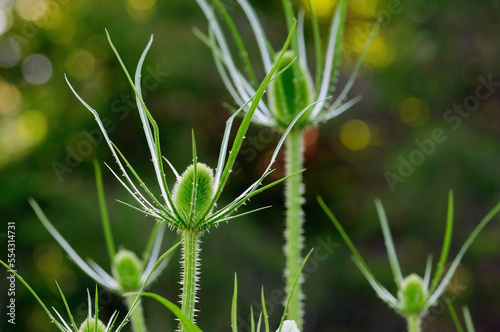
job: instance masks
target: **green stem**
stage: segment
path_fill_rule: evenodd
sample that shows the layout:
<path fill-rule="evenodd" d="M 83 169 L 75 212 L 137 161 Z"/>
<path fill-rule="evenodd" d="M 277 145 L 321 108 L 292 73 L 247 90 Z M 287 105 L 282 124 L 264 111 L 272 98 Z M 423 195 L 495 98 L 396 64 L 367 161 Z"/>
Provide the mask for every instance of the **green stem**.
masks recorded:
<path fill-rule="evenodd" d="M 182 301 L 181 310 L 190 320 L 194 322 L 195 311 L 196 295 L 198 276 L 198 269 L 199 263 L 198 259 L 199 249 L 199 239 L 200 235 L 199 232 L 191 230 L 184 230 L 182 233 L 182 250 L 183 254 L 182 259 Z M 179 324 L 179 332 L 184 332 L 186 331 L 182 324 Z"/>
<path fill-rule="evenodd" d="M 301 251 L 303 247 L 303 213 L 302 209 L 304 188 L 302 172 L 287 180 L 285 185 L 286 215 L 285 242 L 284 250 L 286 258 L 286 266 L 285 273 L 287 298 L 292 288 L 301 263 Z M 300 128 L 291 130 L 286 140 L 285 177 L 303 169 L 303 163 L 304 141 L 303 139 L 302 130 Z M 300 331 L 302 329 L 303 308 L 302 297 L 302 277 L 297 284 L 292 295 L 288 309 L 288 319 L 295 321 Z"/>
<path fill-rule="evenodd" d="M 135 309 L 132 313 L 131 318 L 132 330 L 135 332 L 145 332 L 147 331 L 145 323 L 143 310 L 142 303 L 138 302 Z M 130 309 L 136 297 L 136 295 L 130 295 L 125 297 L 126 302 L 128 309 Z"/>
<path fill-rule="evenodd" d="M 420 316 L 414 315 L 409 315 L 411 316 L 407 316 L 408 330 L 410 332 L 421 332 L 421 320 Z"/>

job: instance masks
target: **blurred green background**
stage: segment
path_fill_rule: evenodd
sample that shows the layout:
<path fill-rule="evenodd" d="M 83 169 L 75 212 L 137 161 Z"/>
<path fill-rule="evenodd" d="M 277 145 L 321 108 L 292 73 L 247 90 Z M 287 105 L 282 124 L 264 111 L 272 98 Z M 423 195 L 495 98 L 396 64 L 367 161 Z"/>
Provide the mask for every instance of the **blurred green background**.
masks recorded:
<path fill-rule="evenodd" d="M 470 231 L 500 198 L 500 82 L 500 1 L 465 1 L 350 0 L 339 88 L 345 83 L 377 14 L 385 18 L 350 96 L 363 95 L 363 100 L 341 116 L 306 133 L 306 249 L 334 242 L 325 260 L 312 261 L 306 268 L 306 331 L 404 331 L 404 321 L 378 299 L 351 260 L 348 251 L 315 200 L 321 194 L 344 226 L 379 279 L 391 292 L 395 290 L 373 201 L 380 196 L 388 214 L 404 274 L 415 272 L 422 275 L 428 253 L 438 257 L 444 231 L 448 190 L 455 190 L 456 226 L 450 257 L 454 257 Z M 34 196 L 56 227 L 80 254 L 108 267 L 97 202 L 91 158 L 114 165 L 106 145 L 88 138 L 98 129 L 92 116 L 75 98 L 63 79 L 64 72 L 77 90 L 109 123 L 109 135 L 151 184 L 155 180 L 130 88 L 105 38 L 107 28 L 129 70 L 133 70 L 151 33 L 155 39 L 145 64 L 143 77 L 150 78 L 145 100 L 161 128 L 163 154 L 181 171 L 191 163 L 190 130 L 195 129 L 200 159 L 214 167 L 228 113 L 223 104 L 232 102 L 216 71 L 210 51 L 191 33 L 194 26 L 206 32 L 207 24 L 194 0 L 77 1 L 73 0 L 0 0 L 0 258 L 7 259 L 7 222 L 16 223 L 16 268 L 48 305 L 64 311 L 54 280 L 59 282 L 79 322 L 86 314 L 86 289 L 94 290 L 95 284 L 74 265 L 37 220 L 26 199 Z M 271 322 L 276 326 L 281 314 L 283 214 L 282 186 L 278 186 L 253 199 L 248 208 L 270 205 L 274 207 L 215 229 L 203 239 L 199 326 L 206 331 L 230 331 L 230 307 L 234 271 L 239 279 L 239 314 L 244 332 L 251 305 L 259 302 L 261 285 L 265 288 Z M 470 307 L 477 331 L 498 331 L 500 306 L 500 219 L 494 219 L 466 255 L 449 292 L 457 308 L 466 303 Z M 104 170 L 105 185 L 116 243 L 141 253 L 154 221 L 118 203 L 114 199 L 132 200 L 108 170 Z M 261 173 L 280 136 L 270 131 L 252 126 L 237 169 L 222 196 L 228 201 L 239 193 Z M 6 324 L 7 272 L 0 273 L 0 331 L 56 331 L 45 314 L 19 281 L 16 290 L 16 325 Z M 284 41 L 286 30 L 280 1 L 251 1 L 276 48 Z M 176 302 L 179 296 L 179 252 L 151 290 Z M 177 327 L 171 315 L 157 303 L 146 299 L 147 322 L 151 331 L 170 331 Z M 427 331 L 454 331 L 451 319 L 441 302 L 426 319 Z M 251 28 L 234 0 L 223 1 L 253 50 Z M 114 310 L 126 311 L 118 297 L 104 290 L 100 291 L 101 317 L 108 318 Z M 335 1 L 315 0 L 325 36 Z M 167 233 L 164 248 L 172 244 L 176 234 Z M 273 176 L 283 175 L 281 160 Z M 308 13 L 306 35 L 311 36 Z M 297 9 L 307 2 L 296 1 Z"/>

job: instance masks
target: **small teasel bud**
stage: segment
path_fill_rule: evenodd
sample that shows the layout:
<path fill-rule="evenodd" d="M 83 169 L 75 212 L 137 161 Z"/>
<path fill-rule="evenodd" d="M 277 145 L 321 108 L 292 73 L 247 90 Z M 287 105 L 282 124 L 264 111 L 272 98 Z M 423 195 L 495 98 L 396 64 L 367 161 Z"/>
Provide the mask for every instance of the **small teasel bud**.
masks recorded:
<path fill-rule="evenodd" d="M 140 289 L 141 285 L 141 275 L 143 271 L 143 267 L 141 261 L 136 255 L 136 254 L 130 251 L 121 249 L 115 256 L 113 263 L 112 273 L 114 277 L 120 284 L 121 290 L 126 291 L 136 291 Z"/>
<path fill-rule="evenodd" d="M 402 313 L 406 315 L 415 315 L 419 316 L 423 313 L 428 296 L 428 291 L 425 286 L 422 278 L 415 274 L 411 274 L 404 279 L 402 284 L 402 288 L 398 292 L 398 298 L 402 306 Z"/>
<path fill-rule="evenodd" d="M 179 178 L 174 186 L 172 195 L 175 206 L 186 219 L 190 214 L 192 205 L 194 205 L 193 211 L 195 217 L 207 209 L 214 195 L 214 179 L 213 170 L 205 164 L 201 163 L 197 163 L 196 169 L 197 175 L 196 174 L 195 201 L 191 202 L 192 198 L 194 178 L 194 165 L 190 165 Z M 185 220 L 189 222 L 193 220 Z"/>
<path fill-rule="evenodd" d="M 95 318 L 87 318 L 80 326 L 78 332 L 106 332 L 106 327 L 102 321 L 98 320 L 97 321 L 97 330 L 95 330 L 96 320 Z"/>
<path fill-rule="evenodd" d="M 269 103 L 270 109 L 278 122 L 285 128 L 290 124 L 293 120 L 303 109 L 314 101 L 314 90 L 312 80 L 308 70 L 301 62 L 297 67 L 295 63 L 291 64 L 293 60 L 298 61 L 294 52 L 290 50 L 284 54 L 278 71 L 283 70 L 286 66 L 290 66 L 279 76 L 270 83 L 269 88 L 270 92 L 269 97 Z M 297 124 L 300 128 L 306 124 L 308 116 L 308 111 L 301 118 Z"/>

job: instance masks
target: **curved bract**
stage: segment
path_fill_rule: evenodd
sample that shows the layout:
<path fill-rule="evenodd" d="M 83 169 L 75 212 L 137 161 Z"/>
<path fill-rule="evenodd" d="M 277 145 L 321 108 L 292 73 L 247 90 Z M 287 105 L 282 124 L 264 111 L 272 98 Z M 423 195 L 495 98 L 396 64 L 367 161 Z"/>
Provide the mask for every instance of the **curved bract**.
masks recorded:
<path fill-rule="evenodd" d="M 215 175 L 210 167 L 198 161 L 194 132 L 192 137 L 193 164 L 180 175 L 166 158 L 162 157 L 160 145 L 159 128 L 143 101 L 141 93 L 141 69 L 153 39 L 151 38 L 140 58 L 133 82 L 108 34 L 108 40 L 120 63 L 135 93 L 137 106 L 159 186 L 162 196 L 158 199 L 139 176 L 119 149 L 110 139 L 98 113 L 79 96 L 66 78 L 71 90 L 80 101 L 94 116 L 106 142 L 117 164 L 122 176 L 110 168 L 112 173 L 136 201 L 137 205 L 125 204 L 154 218 L 158 221 L 166 224 L 181 234 L 182 240 L 182 311 L 190 320 L 194 318 L 199 269 L 199 237 L 211 227 L 252 212 L 244 212 L 235 216 L 237 209 L 254 196 L 294 175 L 292 174 L 262 187 L 263 179 L 272 172 L 271 168 L 286 137 L 303 114 L 316 104 L 307 105 L 291 122 L 278 143 L 269 163 L 261 177 L 228 204 L 215 210 L 217 203 L 227 182 L 253 116 L 271 80 L 279 76 L 280 64 L 290 43 L 295 29 L 294 24 L 285 43 L 262 82 L 240 109 L 228 119 L 223 137 Z M 234 118 L 246 107 L 248 108 L 229 151 L 229 139 Z M 178 179 L 172 191 L 169 187 L 165 175 L 163 158 Z M 179 330 L 184 331 L 182 323 Z"/>
<path fill-rule="evenodd" d="M 319 101 L 296 126 L 302 128 L 315 125 L 337 116 L 351 107 L 360 100 L 359 96 L 346 101 L 346 98 L 357 76 L 371 41 L 375 36 L 378 25 L 376 24 L 345 86 L 334 100 L 328 100 L 337 78 L 342 46 L 347 0 L 342 0 L 338 3 L 331 22 L 327 42 L 327 47 L 324 53 L 316 15 L 311 5 L 312 23 L 314 38 L 316 66 L 315 75 L 309 71 L 304 32 L 304 11 L 299 11 L 297 31 L 291 42 L 291 49 L 286 55 L 281 67 L 290 66 L 276 83 L 271 83 L 270 87 L 273 91 L 268 98 L 259 102 L 252 121 L 263 126 L 280 129 L 286 129 L 294 117 L 288 114 L 315 101 Z M 242 106 L 258 87 L 253 61 L 248 58 L 248 51 L 236 26 L 220 0 L 214 0 L 216 10 L 220 12 L 223 21 L 220 21 L 214 10 L 207 0 L 197 0 L 209 23 L 209 35 L 196 31 L 197 35 L 211 48 L 218 71 L 226 87 L 238 105 Z M 257 44 L 263 68 L 267 72 L 275 62 L 271 45 L 253 8 L 247 0 L 237 0 L 247 18 Z M 293 6 L 290 0 L 282 0 L 288 28 L 290 29 L 294 20 Z M 229 28 L 230 36 L 235 42 L 238 49 L 237 55 L 231 50 L 229 38 L 224 33 L 224 23 Z M 238 63 L 239 57 L 242 61 L 241 67 Z"/>
<path fill-rule="evenodd" d="M 319 203 L 338 231 L 352 252 L 354 262 L 368 281 L 379 297 L 392 308 L 406 318 L 409 332 L 421 332 L 421 320 L 427 315 L 430 308 L 436 304 L 450 282 L 462 258 L 479 233 L 500 211 L 500 201 L 492 209 L 479 223 L 470 234 L 445 273 L 442 270 L 447 261 L 453 227 L 453 194 L 450 190 L 449 195 L 447 220 L 442 252 L 435 272 L 431 282 L 432 256 L 428 258 L 423 279 L 415 274 L 411 274 L 405 278 L 403 278 L 386 215 L 380 200 L 375 201 L 384 238 L 390 264 L 398 291 L 397 298 L 388 291 L 375 277 L 348 236 L 339 222 L 321 198 L 317 197 Z"/>

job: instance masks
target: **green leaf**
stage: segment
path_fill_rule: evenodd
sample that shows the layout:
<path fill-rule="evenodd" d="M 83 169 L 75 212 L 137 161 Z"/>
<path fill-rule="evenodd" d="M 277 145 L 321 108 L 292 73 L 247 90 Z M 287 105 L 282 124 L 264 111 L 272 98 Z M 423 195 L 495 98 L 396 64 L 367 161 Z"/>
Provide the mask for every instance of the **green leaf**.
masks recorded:
<path fill-rule="evenodd" d="M 245 70 L 249 77 L 253 87 L 257 89 L 257 79 L 255 75 L 254 71 L 248 56 L 248 52 L 242 39 L 233 21 L 225 8 L 219 0 L 214 0 L 214 2 L 220 12 L 221 12 L 222 16 L 230 30 L 231 33 L 237 45 L 239 51 L 239 55 L 243 62 Z"/>
<path fill-rule="evenodd" d="M 51 321 L 55 324 L 58 329 L 63 332 L 67 332 L 67 330 L 62 324 L 58 322 L 56 318 L 51 314 L 49 310 L 43 302 L 36 293 L 22 277 L 15 271 L 7 265 L 4 261 L 0 260 L 0 264 L 1 264 L 8 270 L 17 277 L 17 278 L 29 291 L 35 298 L 38 302 L 42 308 L 49 317 Z"/>
<path fill-rule="evenodd" d="M 454 212 L 453 191 L 449 190 L 448 203 L 446 227 L 444 238 L 440 259 L 437 265 L 437 268 L 433 277 L 429 291 L 433 293 L 439 282 L 443 272 L 443 270 L 447 261 L 449 251 L 451 244 L 453 228 Z"/>
<path fill-rule="evenodd" d="M 293 293 L 298 282 L 300 278 L 300 275 L 309 257 L 312 253 L 314 250 L 314 248 L 312 248 L 303 260 L 295 278 L 293 285 L 289 293 L 284 310 L 280 323 L 278 332 L 282 332 L 283 324 L 285 320 L 288 308 L 289 305 L 292 298 Z"/>
<path fill-rule="evenodd" d="M 397 287 L 399 290 L 403 289 L 403 279 L 400 267 L 390 229 L 384 209 L 382 204 L 379 199 L 376 199 L 375 202 L 380 222 L 384 237 L 386 247 L 390 264 Z"/>
<path fill-rule="evenodd" d="M 114 242 L 113 235 L 111 229 L 109 215 L 106 203 L 101 168 L 98 161 L 95 159 L 93 159 L 93 163 L 95 174 L 96 184 L 98 196 L 98 200 L 100 209 L 102 223 L 106 246 L 111 264 L 116 253 L 116 247 Z"/>
<path fill-rule="evenodd" d="M 451 302 L 447 297 L 445 300 L 445 302 L 446 304 L 451 316 L 457 330 L 457 332 L 464 332 L 458 317 L 454 308 Z"/>
<path fill-rule="evenodd" d="M 34 199 L 30 198 L 29 197 L 28 201 L 38 218 L 42 224 L 63 249 L 70 257 L 80 268 L 84 272 L 88 275 L 94 280 L 100 284 L 108 288 L 112 289 L 116 289 L 117 285 L 112 284 L 102 277 L 84 261 L 64 238 L 56 229 L 50 222 L 38 204 Z"/>
<path fill-rule="evenodd" d="M 434 304 L 444 292 L 454 274 L 462 258 L 470 246 L 474 241 L 483 228 L 497 215 L 500 210 L 500 201 L 493 208 L 481 221 L 474 229 L 463 244 L 456 257 L 451 264 L 447 272 L 439 285 L 430 297 L 429 301 L 427 306 L 428 308 Z"/>
<path fill-rule="evenodd" d="M 237 319 L 237 276 L 235 272 L 234 281 L 234 287 L 232 303 L 231 312 L 231 323 L 232 331 L 234 332 L 238 332 Z"/>
<path fill-rule="evenodd" d="M 464 318 L 466 324 L 467 330 L 467 332 L 475 332 L 475 328 L 474 328 L 471 315 L 469 310 L 467 306 L 462 307 Z"/>
<path fill-rule="evenodd" d="M 268 316 L 265 301 L 264 293 L 264 289 L 262 286 L 261 291 L 261 299 L 262 309 L 262 313 L 264 317 L 265 328 L 265 332 L 269 332 L 270 331 L 269 326 Z"/>
<path fill-rule="evenodd" d="M 343 228 L 340 223 L 327 206 L 321 197 L 317 196 L 318 202 L 326 214 L 332 222 L 351 251 L 353 255 L 354 262 L 380 298 L 385 302 L 395 309 L 399 311 L 400 307 L 396 298 L 384 287 L 380 284 L 371 271 L 367 265 Z"/>
<path fill-rule="evenodd" d="M 201 332 L 202 330 L 193 323 L 181 310 L 178 306 L 166 299 L 156 294 L 152 293 L 146 293 L 142 293 L 142 296 L 150 297 L 156 300 L 162 304 L 174 314 L 180 321 L 184 329 L 188 332 Z"/>

